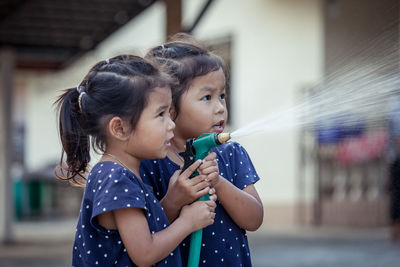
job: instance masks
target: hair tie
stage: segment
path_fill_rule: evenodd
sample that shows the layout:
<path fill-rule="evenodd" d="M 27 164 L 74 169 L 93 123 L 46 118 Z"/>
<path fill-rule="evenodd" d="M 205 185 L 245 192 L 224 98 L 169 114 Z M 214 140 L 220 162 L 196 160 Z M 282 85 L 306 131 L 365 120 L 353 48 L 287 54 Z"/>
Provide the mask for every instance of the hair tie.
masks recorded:
<path fill-rule="evenodd" d="M 82 113 L 83 109 L 82 111 L 82 98 L 85 93 L 86 95 L 86 92 L 81 92 L 78 98 L 78 104 L 80 112 Z"/>

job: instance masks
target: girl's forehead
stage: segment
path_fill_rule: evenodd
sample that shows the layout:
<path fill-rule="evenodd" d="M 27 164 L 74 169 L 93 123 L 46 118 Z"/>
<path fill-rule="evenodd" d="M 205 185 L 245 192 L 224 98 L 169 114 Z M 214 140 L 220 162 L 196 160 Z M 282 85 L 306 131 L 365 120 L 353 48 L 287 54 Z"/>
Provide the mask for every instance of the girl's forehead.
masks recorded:
<path fill-rule="evenodd" d="M 148 101 L 150 102 L 155 101 L 159 102 L 160 101 L 164 102 L 165 101 L 170 101 L 172 95 L 170 87 L 156 87 L 149 93 L 148 97 Z"/>
<path fill-rule="evenodd" d="M 188 88 L 189 90 L 192 88 L 196 88 L 199 90 L 220 90 L 224 88 L 225 86 L 225 77 L 224 73 L 221 68 L 219 70 L 207 73 L 207 74 L 200 76 L 195 77 L 192 81 Z"/>
<path fill-rule="evenodd" d="M 152 89 L 149 95 L 150 97 L 153 94 L 171 94 L 171 88 L 169 86 L 165 86 L 163 87 L 156 87 Z"/>

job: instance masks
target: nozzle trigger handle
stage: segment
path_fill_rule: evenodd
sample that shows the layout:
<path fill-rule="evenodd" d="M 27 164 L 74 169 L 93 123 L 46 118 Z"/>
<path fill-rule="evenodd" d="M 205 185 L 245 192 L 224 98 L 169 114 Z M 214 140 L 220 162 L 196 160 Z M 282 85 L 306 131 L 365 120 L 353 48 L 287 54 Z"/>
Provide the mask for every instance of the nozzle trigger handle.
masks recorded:
<path fill-rule="evenodd" d="M 186 148 L 184 152 L 179 153 L 180 156 L 183 157 L 184 163 L 181 173 L 186 170 L 189 166 L 193 164 L 195 160 L 195 155 L 193 147 L 193 140 L 195 139 L 187 139 L 186 142 Z"/>

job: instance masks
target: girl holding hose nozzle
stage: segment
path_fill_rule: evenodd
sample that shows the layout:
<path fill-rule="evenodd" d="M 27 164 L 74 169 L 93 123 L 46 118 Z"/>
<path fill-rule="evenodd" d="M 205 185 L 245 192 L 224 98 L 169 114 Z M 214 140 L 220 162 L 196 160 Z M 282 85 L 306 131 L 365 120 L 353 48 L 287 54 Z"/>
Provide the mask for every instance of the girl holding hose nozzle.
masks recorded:
<path fill-rule="evenodd" d="M 221 133 L 224 129 L 227 119 L 227 110 L 225 100 L 225 88 L 226 84 L 223 61 L 209 51 L 187 34 L 178 34 L 173 37 L 171 41 L 150 50 L 146 57 L 161 66 L 165 67 L 171 76 L 177 80 L 177 84 L 172 87 L 172 108 L 171 115 L 176 125 L 173 138 L 166 158 L 158 160 L 142 160 L 141 171 L 145 180 L 153 186 L 170 220 L 174 218 L 182 206 L 195 200 L 202 194 L 201 187 L 190 180 L 179 179 L 176 172 L 184 164 L 179 153 L 185 150 L 185 143 L 188 138 L 195 138 L 204 133 Z M 229 142 L 212 149 L 213 153 L 205 158 L 203 172 L 199 171 L 200 175 L 192 179 L 206 176 L 206 180 L 215 191 L 218 197 L 216 212 L 215 223 L 203 229 L 203 235 L 199 266 L 252 266 L 246 233 L 246 230 L 254 231 L 258 229 L 263 219 L 263 205 L 253 184 L 260 179 L 245 149 L 237 143 Z M 182 257 L 186 266 L 190 243 L 187 239 L 181 243 Z M 206 175 L 217 170 L 219 175 Z M 160 177 L 171 177 L 169 184 L 166 179 Z"/>

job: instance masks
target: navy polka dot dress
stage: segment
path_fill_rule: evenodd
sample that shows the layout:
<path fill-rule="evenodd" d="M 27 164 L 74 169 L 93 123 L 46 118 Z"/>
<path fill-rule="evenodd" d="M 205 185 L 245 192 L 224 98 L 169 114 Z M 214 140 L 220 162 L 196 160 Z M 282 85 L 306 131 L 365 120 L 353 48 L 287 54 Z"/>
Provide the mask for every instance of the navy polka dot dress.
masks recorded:
<path fill-rule="evenodd" d="M 168 220 L 159 202 L 154 195 L 152 187 L 140 181 L 132 172 L 113 162 L 107 161 L 96 164 L 90 173 L 88 177 L 78 221 L 73 249 L 73 253 L 72 266 L 136 266 L 130 259 L 119 234 L 118 230 L 108 230 L 99 225 L 97 221 L 96 216 L 102 213 L 123 208 L 132 207 L 143 209 L 145 215 L 151 232 L 153 234 L 166 228 L 169 224 Z M 169 256 L 158 263 L 154 266 L 181 266 L 181 257 L 180 250 L 176 248 Z"/>
<path fill-rule="evenodd" d="M 240 266 L 251 266 L 251 260 L 246 231 L 237 226 L 230 217 L 221 204 L 217 201 L 216 215 L 214 224 L 203 229 L 203 235 L 199 266 L 227 266 L 231 267 Z M 229 142 L 212 149 L 217 155 L 217 159 L 219 166 L 220 175 L 229 181 L 237 187 L 243 189 L 247 186 L 254 183 L 260 179 L 245 149 L 239 144 L 235 142 Z M 160 199 L 164 196 L 167 190 L 169 179 L 179 166 L 168 158 L 154 160 L 143 160 L 141 166 L 141 176 L 144 182 L 152 185 L 156 193 L 156 197 Z M 180 244 L 182 255 L 183 265 L 187 266 L 190 242 L 190 236 Z"/>

